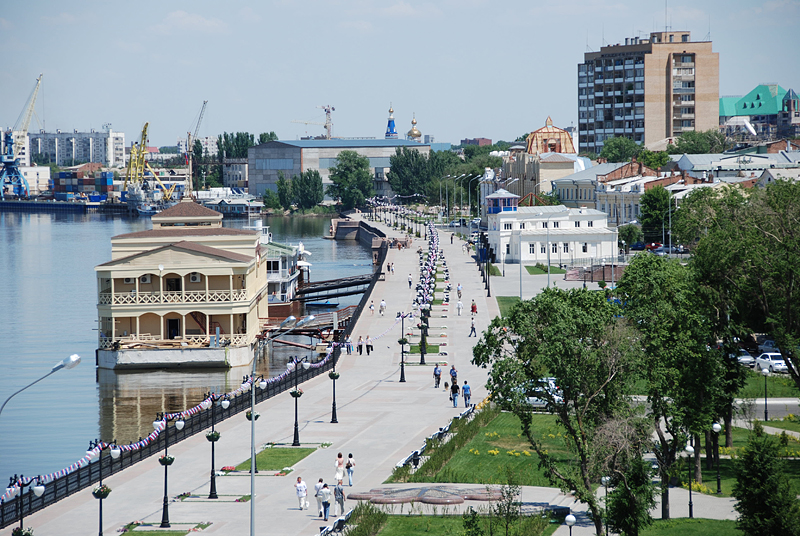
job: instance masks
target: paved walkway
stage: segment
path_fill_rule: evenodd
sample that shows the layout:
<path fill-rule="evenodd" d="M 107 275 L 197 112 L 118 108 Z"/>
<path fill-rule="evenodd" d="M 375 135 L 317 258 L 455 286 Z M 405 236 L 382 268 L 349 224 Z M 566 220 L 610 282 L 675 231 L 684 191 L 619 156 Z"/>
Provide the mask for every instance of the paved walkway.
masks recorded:
<path fill-rule="evenodd" d="M 338 424 L 331 424 L 331 383 L 325 374 L 306 383 L 299 404 L 301 444 L 311 446 L 329 443 L 298 463 L 290 475 L 282 477 L 263 472 L 256 476 L 256 534 L 316 535 L 323 523 L 317 518 L 313 503 L 310 511 L 298 511 L 293 484 L 300 475 L 311 489 L 319 477 L 333 485 L 335 453 L 353 453 L 356 462 L 354 486 L 346 491 L 366 491 L 381 486 L 398 461 L 423 444 L 423 440 L 464 408 L 453 408 L 444 389 L 433 389 L 433 354 L 426 357 L 429 365 L 421 367 L 413 354 L 405 371 L 406 383 L 399 383 L 400 350 L 396 341 L 402 336 L 396 312 L 409 312 L 414 292 L 408 288 L 408 273 L 418 282 L 419 270 L 417 248 L 428 249 L 425 240 L 415 240 L 411 249 L 390 251 L 386 261 L 395 264 L 395 274 L 378 283 L 372 297 L 377 305 L 373 316 L 367 310 L 355 326 L 353 342 L 361 335 L 377 338 L 373 355 L 343 356 L 337 369 L 342 374 L 337 383 Z M 467 337 L 470 325 L 469 305 L 474 298 L 478 307 L 476 327 L 480 333 L 499 312 L 495 299 L 487 299 L 474 259 L 462 253 L 460 241 L 450 244 L 449 232 L 440 232 L 440 240 L 453 279 L 453 302 L 443 318 L 442 307 L 435 307 L 430 323 L 431 339 L 436 338 L 448 355 L 438 358 L 459 370 L 459 384 L 468 379 L 476 403 L 486 396 L 487 371 L 470 365 L 473 340 Z M 104 533 L 111 534 L 132 521 L 160 523 L 165 472 L 154 457 L 104 480 L 114 491 L 104 503 Z M 195 499 L 171 502 L 169 513 L 173 528 L 189 528 L 203 522 L 213 522 L 203 533 L 233 535 L 249 534 L 250 504 L 235 500 L 250 493 L 249 474 L 217 477 L 218 500 Z M 27 518 L 23 524 L 34 527 L 37 536 L 76 536 L 96 533 L 98 525 L 98 504 L 89 488 Z M 177 458 L 169 473 L 169 497 L 186 492 L 201 496 L 209 494 L 210 446 L 201 433 L 169 449 Z M 288 392 L 259 404 L 261 416 L 256 425 L 256 444 L 292 443 L 294 404 Z M 216 446 L 216 468 L 237 464 L 249 458 L 250 424 L 242 414 L 216 426 L 223 436 Z M 730 501 L 695 494 L 695 511 L 704 517 L 733 517 Z M 524 488 L 523 501 L 570 505 L 573 501 L 554 488 Z M 492 278 L 493 295 L 517 295 L 519 287 L 506 266 L 506 278 Z M 533 276 L 523 273 L 523 296 L 530 297 L 546 285 L 546 276 Z M 573 530 L 575 536 L 593 533 L 580 505 L 573 506 L 580 523 Z M 455 314 L 455 284 L 463 284 L 465 310 L 460 317 Z M 681 490 L 674 490 L 673 515 L 681 515 Z M 380 316 L 376 308 L 382 298 L 387 302 L 387 316 Z M 562 276 L 552 276 L 559 286 L 566 286 Z M 0 536 L 11 535 L 10 527 L 0 531 Z M 563 526 L 555 534 L 569 534 Z M 388 236 L 401 236 L 398 232 L 389 231 Z"/>

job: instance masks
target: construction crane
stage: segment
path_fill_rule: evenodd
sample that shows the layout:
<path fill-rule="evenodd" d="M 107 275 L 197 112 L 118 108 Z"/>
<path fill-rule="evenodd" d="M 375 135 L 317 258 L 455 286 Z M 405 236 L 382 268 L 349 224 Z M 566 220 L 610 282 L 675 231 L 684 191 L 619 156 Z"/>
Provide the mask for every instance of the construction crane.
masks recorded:
<path fill-rule="evenodd" d="M 11 185 L 14 194 L 21 197 L 29 195 L 29 187 L 27 181 L 19 170 L 20 163 L 19 158 L 20 151 L 25 147 L 29 125 L 34 112 L 34 108 L 43 75 L 40 74 L 26 104 L 13 128 L 4 133 L 4 150 L 0 158 L 2 165 L 0 172 L 0 199 L 5 199 L 5 191 L 6 185 Z"/>
<path fill-rule="evenodd" d="M 144 179 L 145 168 L 151 173 L 161 187 L 163 197 L 165 201 L 170 201 L 173 193 L 177 185 L 177 182 L 168 188 L 162 182 L 159 177 L 146 160 L 147 148 L 147 132 L 149 123 L 145 123 L 141 135 L 141 140 L 137 143 L 135 142 L 131 149 L 130 158 L 127 170 L 126 178 L 123 185 L 123 189 L 126 190 L 129 182 L 134 185 L 141 186 Z"/>
<path fill-rule="evenodd" d="M 325 139 L 332 139 L 332 129 L 333 125 L 331 116 L 331 112 L 335 111 L 335 107 L 328 105 L 321 106 L 316 107 L 324 110 L 326 115 L 326 119 L 325 123 L 311 121 L 293 120 L 292 123 L 298 123 L 307 125 L 312 124 L 317 125 L 324 126 L 326 131 Z"/>
<path fill-rule="evenodd" d="M 200 113 L 194 130 L 194 134 L 187 132 L 187 152 L 188 160 L 189 182 L 187 193 L 187 195 L 191 196 L 193 179 L 192 170 L 193 142 L 197 137 L 207 104 L 208 100 L 204 100 L 202 105 Z"/>

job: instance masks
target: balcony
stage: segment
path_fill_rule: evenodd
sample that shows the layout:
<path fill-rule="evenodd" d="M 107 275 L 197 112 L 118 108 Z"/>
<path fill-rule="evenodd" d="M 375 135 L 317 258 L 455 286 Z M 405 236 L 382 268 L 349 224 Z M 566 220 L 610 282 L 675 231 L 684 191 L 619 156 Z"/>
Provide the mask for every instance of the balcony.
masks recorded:
<path fill-rule="evenodd" d="M 133 335 L 118 337 L 109 337 L 103 336 L 99 337 L 99 349 L 103 350 L 122 349 L 136 347 L 142 344 L 146 344 L 149 349 L 161 347 L 166 348 L 179 346 L 183 347 L 184 342 L 188 347 L 206 347 L 209 345 L 211 336 L 207 335 L 188 335 L 171 339 L 165 339 L 158 335 L 146 334 L 131 334 Z M 221 339 L 225 341 L 230 341 L 230 346 L 239 347 L 246 345 L 248 343 L 246 334 L 234 334 L 230 335 L 222 333 Z"/>
<path fill-rule="evenodd" d="M 227 290 L 207 291 L 189 291 L 141 292 L 114 292 L 100 292 L 99 297 L 99 305 L 136 305 L 169 304 L 210 303 L 225 303 L 242 302 L 247 300 L 247 293 L 245 289 L 232 291 Z"/>

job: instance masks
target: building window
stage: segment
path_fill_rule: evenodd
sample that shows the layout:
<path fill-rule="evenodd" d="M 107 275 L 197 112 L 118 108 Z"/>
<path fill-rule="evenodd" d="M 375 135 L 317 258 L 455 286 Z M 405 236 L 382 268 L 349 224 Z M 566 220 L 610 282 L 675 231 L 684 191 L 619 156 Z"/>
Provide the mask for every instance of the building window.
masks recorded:
<path fill-rule="evenodd" d="M 593 221 L 589 220 L 591 221 L 588 221 L 588 227 L 593 227 Z"/>
<path fill-rule="evenodd" d="M 588 253 L 588 244 L 586 243 L 584 243 L 582 247 L 582 252 L 584 253 Z"/>
<path fill-rule="evenodd" d="M 520 229 L 523 230 L 525 229 L 525 224 L 526 226 L 525 222 L 520 222 Z"/>
<path fill-rule="evenodd" d="M 542 228 L 548 228 L 548 222 L 542 222 Z"/>
<path fill-rule="evenodd" d="M 553 228 L 559 228 L 559 223 L 558 221 L 554 221 L 553 224 Z"/>
<path fill-rule="evenodd" d="M 567 243 L 563 243 L 563 253 L 569 253 L 569 244 Z"/>
<path fill-rule="evenodd" d="M 557 244 L 558 243 L 552 243 L 551 245 L 551 249 L 552 253 L 558 253 Z"/>
<path fill-rule="evenodd" d="M 529 243 L 529 252 L 531 255 L 535 255 L 536 251 L 535 243 Z"/>
<path fill-rule="evenodd" d="M 504 230 L 512 230 L 512 223 L 504 223 Z"/>
<path fill-rule="evenodd" d="M 543 254 L 546 254 L 546 245 L 543 243 L 542 243 L 540 248 L 540 252 Z"/>
<path fill-rule="evenodd" d="M 576 221 L 575 220 L 574 225 L 576 228 L 580 227 L 580 221 Z"/>
<path fill-rule="evenodd" d="M 510 254 L 510 243 L 507 243 L 505 249 L 505 254 L 508 255 Z"/>

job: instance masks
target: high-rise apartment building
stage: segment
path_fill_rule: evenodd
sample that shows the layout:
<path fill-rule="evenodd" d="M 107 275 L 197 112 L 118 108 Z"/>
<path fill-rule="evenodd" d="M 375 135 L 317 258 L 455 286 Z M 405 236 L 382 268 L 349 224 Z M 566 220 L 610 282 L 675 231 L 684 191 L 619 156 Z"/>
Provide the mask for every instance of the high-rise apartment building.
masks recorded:
<path fill-rule="evenodd" d="M 28 133 L 30 154 L 31 158 L 35 155 L 40 154 L 46 155 L 51 163 L 61 166 L 70 166 L 80 163 L 97 162 L 109 167 L 123 167 L 125 163 L 124 153 L 125 137 L 124 133 L 113 131 L 110 126 L 101 131 L 97 131 L 93 129 L 89 132 L 63 132 L 59 129 L 55 132 L 46 132 L 42 129 L 37 133 Z"/>
<path fill-rule="evenodd" d="M 578 90 L 579 120 L 578 141 L 579 151 L 600 153 L 605 140 L 623 135 L 643 145 L 679 135 L 683 132 L 695 130 L 700 131 L 718 128 L 719 98 L 719 58 L 710 41 L 693 42 L 688 31 L 651 32 L 649 39 L 638 38 L 626 39 L 624 45 L 619 44 L 603 47 L 599 51 L 584 54 L 584 62 L 578 65 Z"/>

